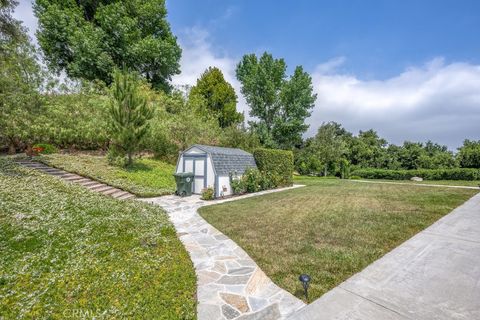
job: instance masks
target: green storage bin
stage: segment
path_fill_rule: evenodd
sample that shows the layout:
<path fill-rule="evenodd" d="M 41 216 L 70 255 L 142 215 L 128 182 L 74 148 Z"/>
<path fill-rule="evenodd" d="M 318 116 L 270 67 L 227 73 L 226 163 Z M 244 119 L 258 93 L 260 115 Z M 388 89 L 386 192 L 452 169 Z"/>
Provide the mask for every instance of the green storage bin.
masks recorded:
<path fill-rule="evenodd" d="M 194 174 L 190 172 L 185 172 L 187 173 L 175 173 L 174 175 L 176 182 L 176 186 L 177 186 L 175 194 L 183 197 L 192 195 L 192 185 L 194 178 Z"/>

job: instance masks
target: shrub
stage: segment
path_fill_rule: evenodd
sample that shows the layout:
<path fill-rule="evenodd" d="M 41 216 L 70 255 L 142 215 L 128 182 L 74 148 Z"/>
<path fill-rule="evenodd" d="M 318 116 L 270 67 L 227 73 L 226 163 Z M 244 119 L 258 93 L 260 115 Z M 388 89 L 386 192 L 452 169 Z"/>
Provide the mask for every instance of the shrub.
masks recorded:
<path fill-rule="evenodd" d="M 268 149 L 261 148 L 255 150 L 254 153 L 255 160 L 259 171 L 272 177 L 278 178 L 278 182 L 277 186 L 288 186 L 293 184 L 293 175 L 294 167 L 293 152 L 284 150 Z"/>
<path fill-rule="evenodd" d="M 262 172 L 260 177 L 260 181 L 259 182 L 261 190 L 264 190 L 276 188 L 280 185 L 280 178 L 278 174 L 270 172 Z"/>
<path fill-rule="evenodd" d="M 38 143 L 40 144 L 35 144 L 33 147 L 33 149 L 37 149 L 39 154 L 50 154 L 57 153 L 57 151 L 58 151 L 56 147 L 50 144 L 44 143 Z"/>
<path fill-rule="evenodd" d="M 349 161 L 345 159 L 341 159 L 340 162 L 340 175 L 341 179 L 348 179 L 350 175 L 350 165 Z"/>
<path fill-rule="evenodd" d="M 233 194 L 241 194 L 245 192 L 245 187 L 244 180 L 235 173 L 230 173 L 230 185 L 232 189 Z"/>
<path fill-rule="evenodd" d="M 280 179 L 278 175 L 274 173 L 261 172 L 257 169 L 250 168 L 246 170 L 240 179 L 235 173 L 230 173 L 230 182 L 233 194 L 240 194 L 246 192 L 251 193 L 274 188 L 278 187 Z"/>
<path fill-rule="evenodd" d="M 358 176 L 362 178 L 375 179 L 403 180 L 407 180 L 415 176 L 421 177 L 426 180 L 480 180 L 480 170 L 476 169 L 460 168 L 454 169 L 428 169 L 406 170 L 395 170 L 373 169 L 357 169 L 352 172 L 352 176 Z"/>
<path fill-rule="evenodd" d="M 70 92 L 54 94 L 49 94 L 44 96 L 45 107 L 46 111 L 39 121 L 41 124 L 41 128 L 38 134 L 37 139 L 41 141 L 50 143 L 60 148 L 65 148 L 87 150 L 106 149 L 109 141 L 107 126 L 108 110 L 107 103 L 107 97 L 105 94 L 105 88 L 91 84 L 86 84 L 74 89 L 79 92 Z"/>
<path fill-rule="evenodd" d="M 468 168 L 480 168 L 480 141 L 471 141 L 467 139 L 464 141 L 463 146 L 459 148 L 458 158 L 460 163 L 461 167 Z"/>
<path fill-rule="evenodd" d="M 201 199 L 204 200 L 213 200 L 214 198 L 214 189 L 212 187 L 208 187 L 208 188 L 203 189 L 201 193 Z"/>
<path fill-rule="evenodd" d="M 247 169 L 242 177 L 242 179 L 244 182 L 246 192 L 250 193 L 257 192 L 261 190 L 261 187 L 262 175 L 259 170 L 250 168 L 251 169 Z"/>

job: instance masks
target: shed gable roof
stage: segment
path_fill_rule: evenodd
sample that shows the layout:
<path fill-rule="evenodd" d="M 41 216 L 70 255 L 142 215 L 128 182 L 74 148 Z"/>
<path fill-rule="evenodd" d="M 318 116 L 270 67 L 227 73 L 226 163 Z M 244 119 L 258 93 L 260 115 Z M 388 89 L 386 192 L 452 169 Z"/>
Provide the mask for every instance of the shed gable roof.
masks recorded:
<path fill-rule="evenodd" d="M 251 168 L 257 168 L 253 155 L 243 150 L 236 148 L 228 148 L 212 146 L 200 145 L 196 144 L 188 149 L 195 147 L 209 154 L 211 158 L 213 163 L 214 169 L 217 175 L 228 175 L 231 173 L 235 172 L 240 175 L 244 173 L 246 169 Z"/>

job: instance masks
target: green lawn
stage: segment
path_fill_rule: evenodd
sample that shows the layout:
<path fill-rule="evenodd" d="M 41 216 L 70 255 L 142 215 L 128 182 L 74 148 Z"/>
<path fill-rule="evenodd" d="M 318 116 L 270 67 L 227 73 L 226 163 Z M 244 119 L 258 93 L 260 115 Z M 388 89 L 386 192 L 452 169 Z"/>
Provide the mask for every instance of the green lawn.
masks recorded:
<path fill-rule="evenodd" d="M 307 184 L 306 187 L 201 208 L 200 213 L 207 221 L 234 240 L 252 257 L 274 282 L 298 297 L 303 298 L 298 276 L 303 273 L 311 274 L 312 278 L 310 293 L 310 302 L 319 297 L 391 250 L 415 234 L 424 229 L 475 194 L 476 190 L 444 188 L 430 188 L 400 185 L 355 183 L 338 179 L 296 178 L 295 183 Z"/>
<path fill-rule="evenodd" d="M 471 181 L 465 180 L 426 180 L 418 182 L 417 181 L 405 180 L 395 180 L 373 179 L 361 179 L 359 180 L 374 181 L 379 181 L 388 182 L 399 183 L 420 184 L 446 185 L 457 186 L 468 186 L 479 187 L 480 183 L 480 180 L 475 180 Z"/>
<path fill-rule="evenodd" d="M 133 165 L 127 169 L 109 165 L 105 156 L 96 156 L 85 154 L 54 154 L 38 157 L 38 160 L 55 167 L 59 168 L 85 176 L 119 188 L 134 194 L 140 197 L 151 197 L 174 193 L 175 189 L 175 181 L 173 177 L 175 166 L 170 164 L 149 158 L 137 159 Z"/>
<path fill-rule="evenodd" d="M 185 249 L 177 237 L 174 228 L 161 208 L 135 201 L 121 201 L 91 192 L 80 186 L 68 183 L 34 170 L 23 168 L 4 158 L 0 158 L 0 319 L 62 319 L 67 318 L 128 319 L 196 319 L 196 279 L 193 266 Z"/>

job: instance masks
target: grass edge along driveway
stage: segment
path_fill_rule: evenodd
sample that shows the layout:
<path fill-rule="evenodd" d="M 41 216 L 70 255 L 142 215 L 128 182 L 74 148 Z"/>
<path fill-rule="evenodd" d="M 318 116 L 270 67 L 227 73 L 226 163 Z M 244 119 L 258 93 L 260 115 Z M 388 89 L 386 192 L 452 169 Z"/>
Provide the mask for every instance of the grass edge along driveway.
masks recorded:
<path fill-rule="evenodd" d="M 302 288 L 298 280 L 299 274 L 306 273 L 313 277 L 309 292 L 311 302 L 319 297 L 434 222 L 467 200 L 479 191 L 465 189 L 435 188 L 382 184 L 363 184 L 333 179 L 305 178 L 296 178 L 295 183 L 305 184 L 306 187 L 201 208 L 200 213 L 208 222 L 235 241 L 249 254 L 274 282 L 299 298 L 303 298 Z"/>
<path fill-rule="evenodd" d="M 21 167 L 8 160 L 0 158 L 0 318 L 10 319 L 21 318 L 60 319 L 80 314 L 88 318 L 196 319 L 196 276 L 188 254 L 177 236 L 174 228 L 161 208 L 136 201 L 120 201 L 90 191 L 80 186 L 68 183 L 34 170 Z"/>

